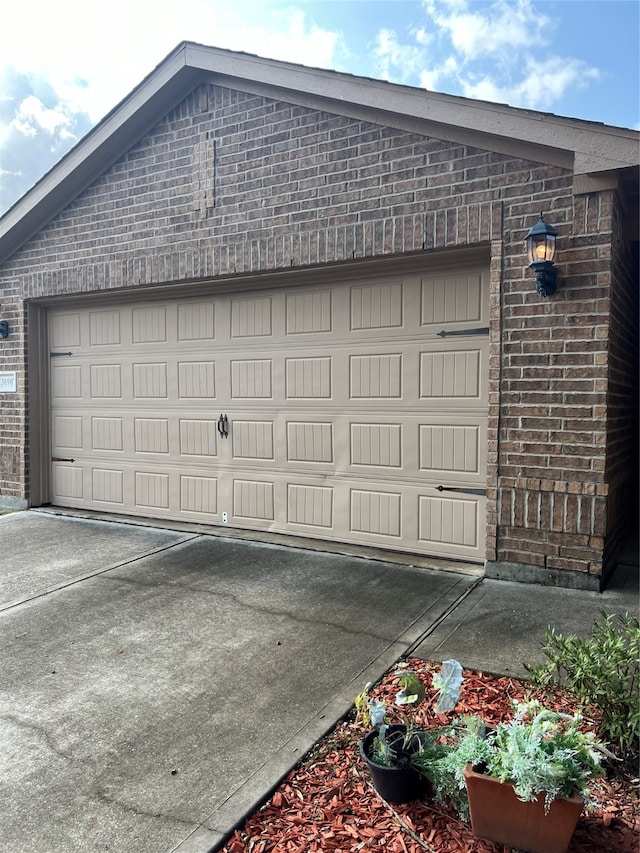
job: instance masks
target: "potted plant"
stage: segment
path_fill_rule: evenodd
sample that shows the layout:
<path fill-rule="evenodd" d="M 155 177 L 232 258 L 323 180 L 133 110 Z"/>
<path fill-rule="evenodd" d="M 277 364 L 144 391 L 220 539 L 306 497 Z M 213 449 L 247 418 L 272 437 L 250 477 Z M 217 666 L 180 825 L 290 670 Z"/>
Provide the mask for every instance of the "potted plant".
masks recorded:
<path fill-rule="evenodd" d="M 589 801 L 588 783 L 602 774 L 601 759 L 603 755 L 615 758 L 591 732 L 583 731 L 581 714 L 571 716 L 543 708 L 537 701 L 515 705 L 514 717 L 486 734 L 479 720 L 468 720 L 464 726 L 451 728 L 453 733 L 446 752 L 436 758 L 430 772 L 438 793 L 450 796 L 462 816 L 466 816 L 463 787 L 466 791 L 472 828 L 477 836 L 532 853 L 564 853 L 579 819 L 585 801 Z"/>
<path fill-rule="evenodd" d="M 489 756 L 490 742 L 487 738 L 487 730 L 484 722 L 478 716 L 467 716 L 453 721 L 448 725 L 437 730 L 434 746 L 431 750 L 421 752 L 415 759 L 416 770 L 429 781 L 434 801 L 439 802 L 449 801 L 463 820 L 469 820 L 469 803 L 467 795 L 464 772 L 467 765 L 474 766 L 484 765 Z"/>
<path fill-rule="evenodd" d="M 404 716 L 396 724 L 389 724 L 387 709 L 384 703 L 369 696 L 369 685 L 356 697 L 355 704 L 359 720 L 373 729 L 360 741 L 360 755 L 367 765 L 375 788 L 384 799 L 398 803 L 405 803 L 425 796 L 429 788 L 428 776 L 422 769 L 429 764 L 426 756 L 434 756 L 439 747 L 437 736 L 434 730 L 427 731 L 415 723 L 416 710 L 425 700 L 426 693 L 424 685 L 416 673 L 408 670 L 396 672 L 400 689 L 396 696 L 395 705 L 405 710 Z M 440 672 L 433 675 L 433 684 L 438 694 L 433 709 L 436 714 L 445 713 L 454 709 L 458 700 L 462 681 L 462 667 L 456 660 L 444 661 Z"/>

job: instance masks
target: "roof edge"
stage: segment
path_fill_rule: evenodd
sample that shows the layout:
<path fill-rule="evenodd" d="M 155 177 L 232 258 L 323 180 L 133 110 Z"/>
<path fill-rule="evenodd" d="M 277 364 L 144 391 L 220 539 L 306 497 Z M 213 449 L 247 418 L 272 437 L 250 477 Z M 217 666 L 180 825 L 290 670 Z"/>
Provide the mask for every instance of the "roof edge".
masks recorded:
<path fill-rule="evenodd" d="M 251 88 L 299 103 L 315 104 L 323 109 L 361 116 L 371 121 L 433 135 L 450 134 L 450 138 L 478 146 L 500 151 L 519 150 L 519 155 L 534 159 L 537 151 L 540 160 L 573 169 L 575 175 L 595 175 L 640 165 L 640 134 L 635 131 L 451 95 L 256 56 L 183 41 L 48 172 L 0 218 L 0 264 L 9 258 L 112 164 L 155 123 L 206 78 L 224 85 Z"/>

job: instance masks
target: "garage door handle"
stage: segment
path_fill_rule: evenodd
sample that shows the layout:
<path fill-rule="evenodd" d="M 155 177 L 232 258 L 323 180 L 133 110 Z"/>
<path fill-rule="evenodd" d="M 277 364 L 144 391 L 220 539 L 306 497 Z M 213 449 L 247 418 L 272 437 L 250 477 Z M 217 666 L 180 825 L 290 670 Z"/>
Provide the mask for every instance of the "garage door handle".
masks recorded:
<path fill-rule="evenodd" d="M 454 336 L 465 336 L 488 335 L 490 330 L 489 327 L 484 327 L 478 328 L 452 330 L 443 330 L 437 333 L 437 336 L 443 337 Z"/>
<path fill-rule="evenodd" d="M 228 438 L 228 418 L 226 414 L 225 415 L 221 414 L 218 420 L 217 424 L 217 428 L 219 433 L 222 438 Z"/>
<path fill-rule="evenodd" d="M 483 496 L 486 496 L 486 489 L 465 488 L 457 487 L 452 487 L 440 485 L 435 488 L 440 492 L 447 491 L 468 494 Z"/>

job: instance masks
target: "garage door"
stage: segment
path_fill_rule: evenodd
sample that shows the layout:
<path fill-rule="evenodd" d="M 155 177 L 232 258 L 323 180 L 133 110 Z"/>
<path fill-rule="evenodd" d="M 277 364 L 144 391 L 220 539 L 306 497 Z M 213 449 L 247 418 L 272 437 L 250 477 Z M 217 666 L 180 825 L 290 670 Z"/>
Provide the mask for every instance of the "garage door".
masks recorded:
<path fill-rule="evenodd" d="M 478 561 L 484 557 L 488 348 L 486 271 L 474 269 L 436 275 L 409 274 L 249 292 L 104 304 L 52 310 L 49 316 L 51 371 L 52 500 L 55 505 L 277 532 Z"/>

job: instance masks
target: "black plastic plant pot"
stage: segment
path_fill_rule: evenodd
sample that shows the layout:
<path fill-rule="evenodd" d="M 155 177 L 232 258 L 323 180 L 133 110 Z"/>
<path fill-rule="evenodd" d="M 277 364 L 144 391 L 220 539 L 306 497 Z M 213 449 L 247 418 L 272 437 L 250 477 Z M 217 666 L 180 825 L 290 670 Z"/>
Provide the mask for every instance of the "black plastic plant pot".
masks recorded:
<path fill-rule="evenodd" d="M 368 766 L 373 784 L 377 792 L 387 801 L 397 803 L 406 803 L 421 799 L 427 795 L 429 790 L 429 782 L 412 767 L 389 767 L 377 764 L 370 758 L 374 740 L 377 735 L 377 731 L 371 731 L 360 741 L 360 752 L 361 756 Z M 392 737 L 395 733 L 404 734 L 406 728 L 402 725 L 393 725 L 388 727 L 387 738 Z"/>

